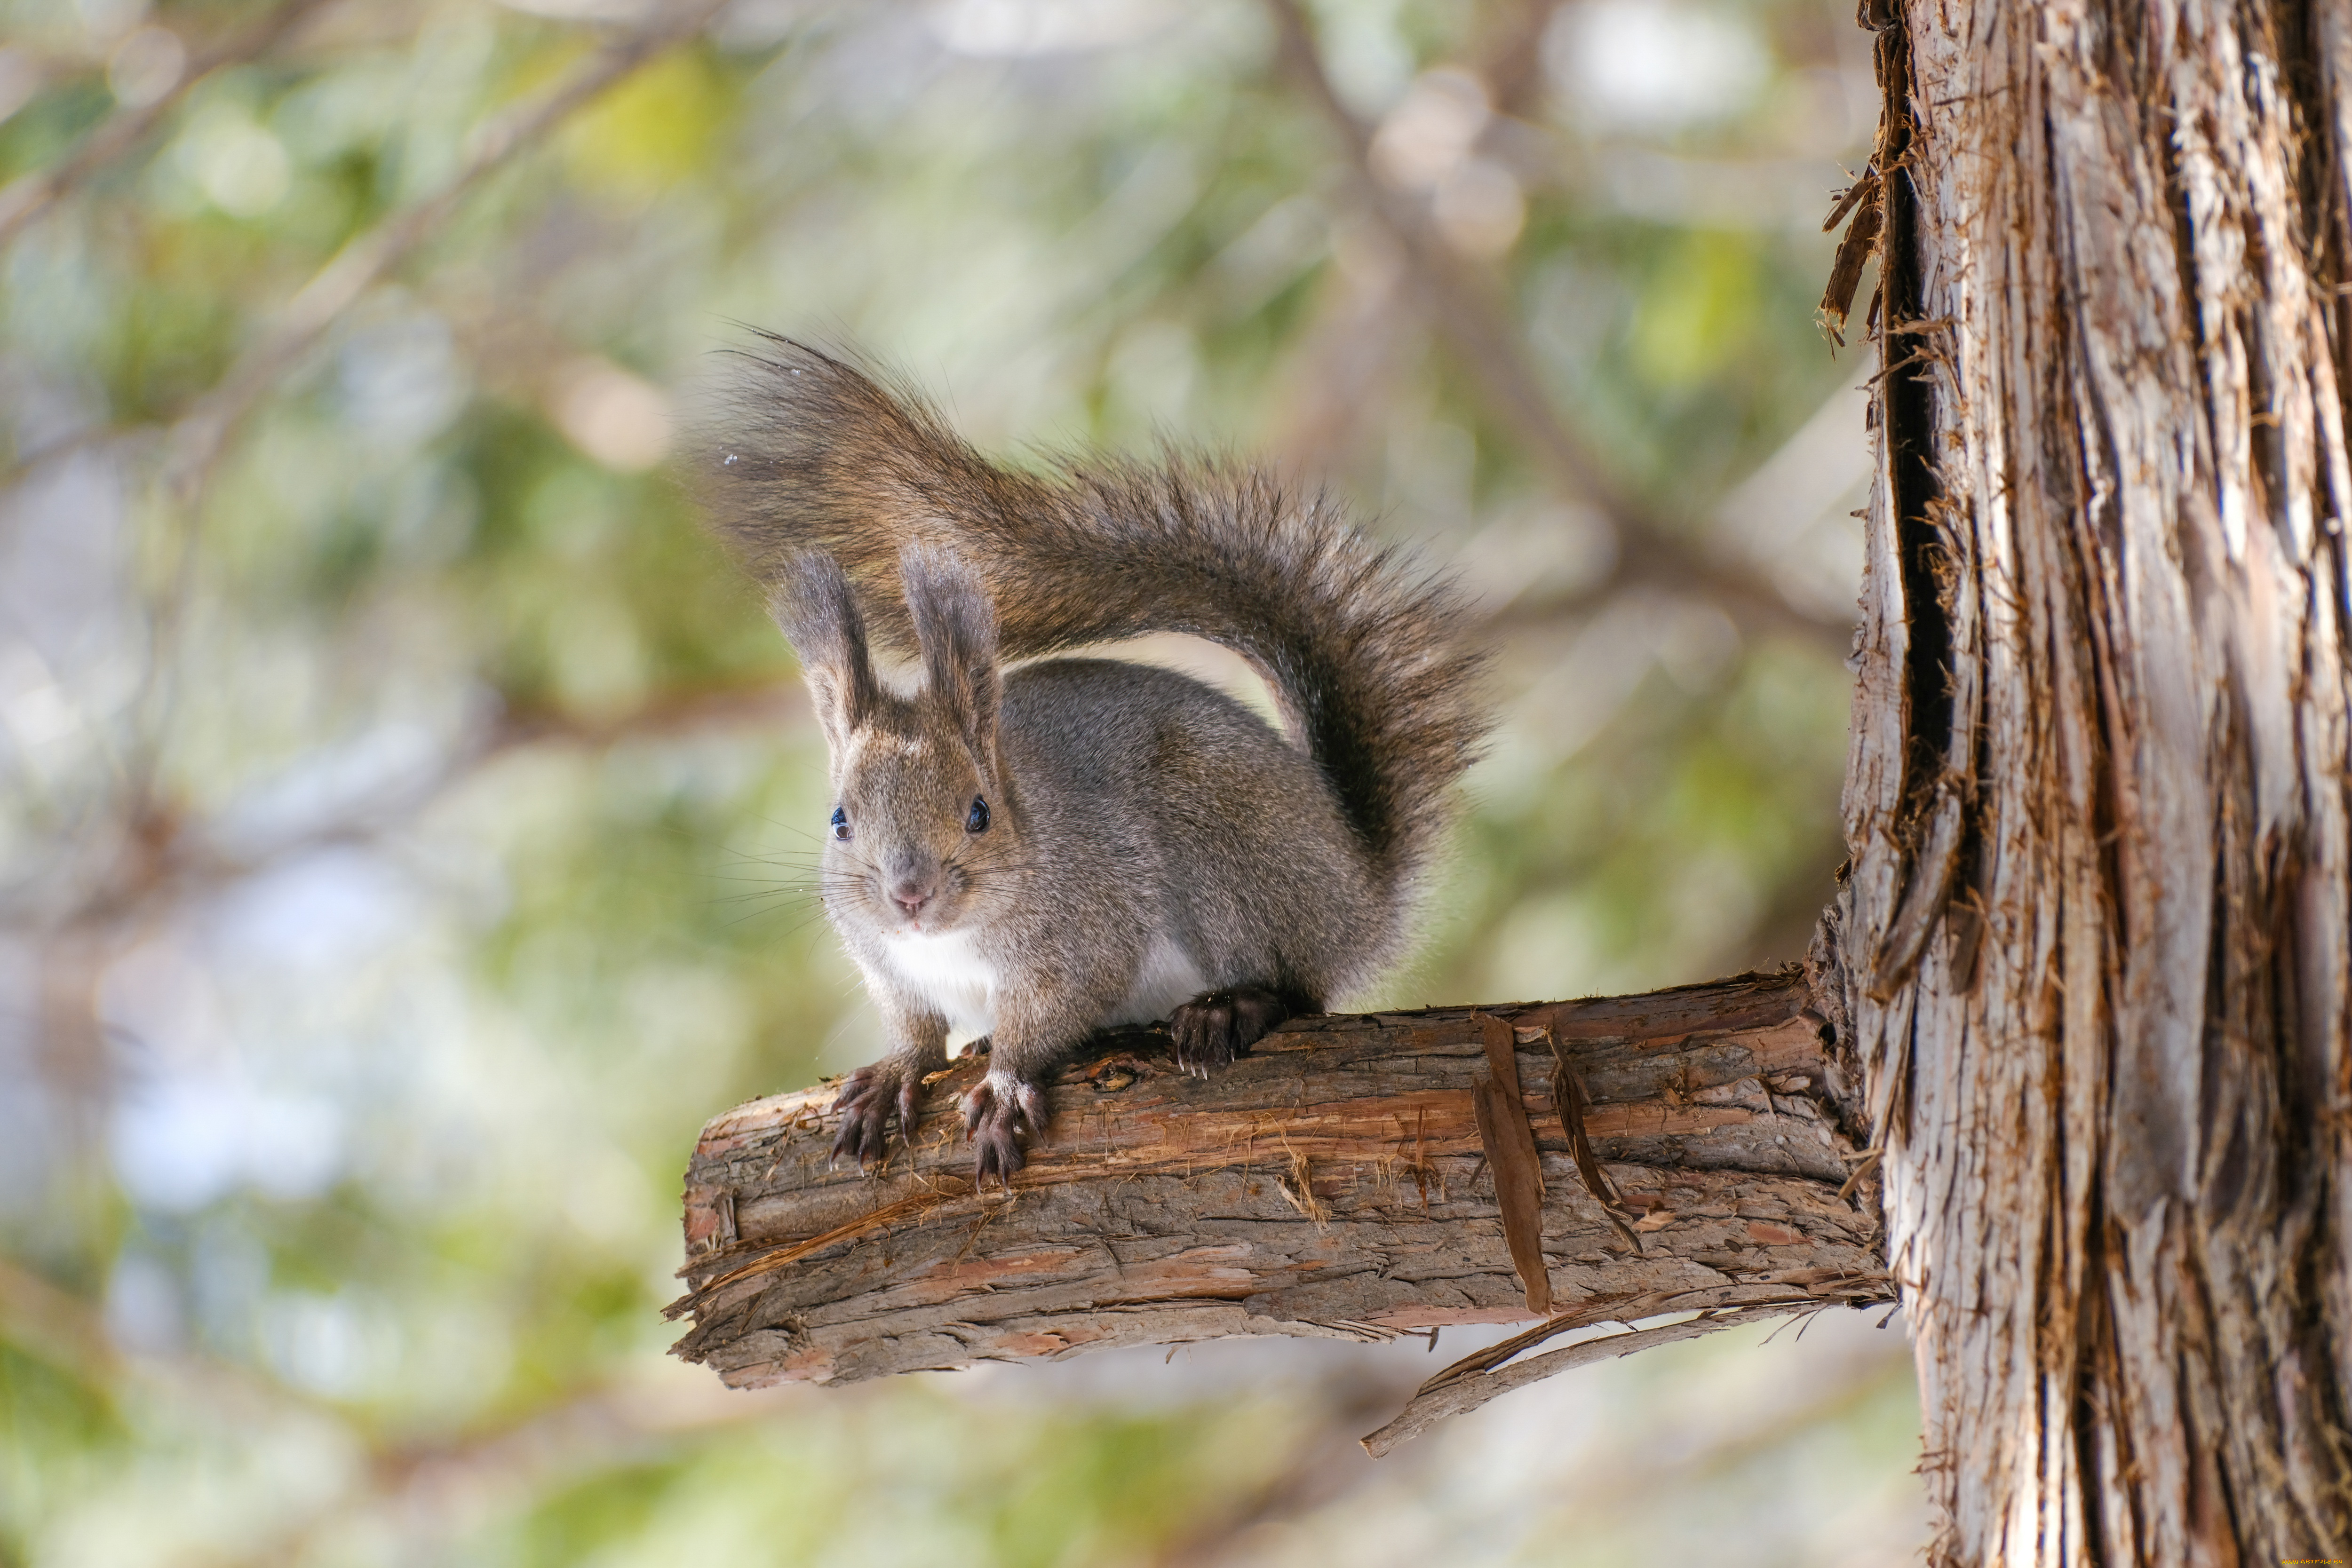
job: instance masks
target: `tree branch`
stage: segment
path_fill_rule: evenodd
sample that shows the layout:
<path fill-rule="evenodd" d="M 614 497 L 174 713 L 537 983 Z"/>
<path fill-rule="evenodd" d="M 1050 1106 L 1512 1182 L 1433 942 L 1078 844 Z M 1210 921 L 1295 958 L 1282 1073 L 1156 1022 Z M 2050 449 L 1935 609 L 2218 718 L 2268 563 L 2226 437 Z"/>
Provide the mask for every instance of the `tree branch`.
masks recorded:
<path fill-rule="evenodd" d="M 148 103 L 117 110 L 68 154 L 49 167 L 26 173 L 0 191 L 0 250 L 11 244 L 22 231 L 81 183 L 125 154 L 172 112 L 195 86 L 225 68 L 259 57 L 318 10 L 324 0 L 287 0 L 254 26 L 203 54 L 184 71 L 171 88 Z"/>
<path fill-rule="evenodd" d="M 1298 0 L 1267 0 L 1278 30 L 1279 60 L 1339 135 L 1349 159 L 1350 182 L 1360 205 L 1396 246 L 1410 289 L 1425 319 L 1450 343 L 1493 415 L 1517 439 L 1559 495 L 1594 507 L 1613 522 L 1620 536 L 1615 581 L 1646 581 L 1710 597 L 1746 626 L 1790 632 L 1845 655 L 1851 618 L 1825 619 L 1792 602 L 1754 574 L 1682 538 L 1674 525 L 1624 492 L 1579 435 L 1563 422 L 1519 345 L 1519 334 L 1502 319 L 1487 292 L 1433 232 L 1421 208 L 1384 183 L 1371 166 L 1371 133 L 1339 99 L 1324 68 L 1309 21 Z"/>
<path fill-rule="evenodd" d="M 148 661 L 131 711 L 135 714 L 132 749 L 123 770 L 134 814 L 144 814 L 176 694 L 173 659 L 197 567 L 204 498 L 215 466 L 245 419 L 372 286 L 438 233 L 477 186 L 557 130 L 571 117 L 670 48 L 701 33 L 726 0 L 684 0 L 640 27 L 614 38 L 587 63 L 537 98 L 490 120 L 474 135 L 467 161 L 443 188 L 394 212 L 343 246 L 260 329 L 258 338 L 215 383 L 178 414 L 167 431 L 161 488 L 181 522 L 173 537 L 176 558 L 163 579 L 152 615 Z"/>
<path fill-rule="evenodd" d="M 646 25 L 613 39 L 585 65 L 537 99 L 493 120 L 477 135 L 464 165 L 443 188 L 400 209 L 347 244 L 302 286 L 226 374 L 173 423 L 167 482 L 183 504 L 192 504 L 193 494 L 240 421 L 367 288 L 438 232 L 474 189 L 513 159 L 534 147 L 574 114 L 670 48 L 701 33 L 725 0 L 691 0 L 673 7 L 662 6 Z"/>
<path fill-rule="evenodd" d="M 1008 1192 L 974 1190 L 950 1101 L 981 1067 L 961 1060 L 929 1084 L 918 1146 L 875 1176 L 829 1168 L 830 1086 L 751 1102 L 706 1126 L 687 1178 L 688 1295 L 670 1309 L 694 1324 L 675 1350 L 742 1387 L 791 1380 L 848 1382 L 898 1372 L 1244 1334 L 1384 1338 L 1436 1325 L 1528 1319 L 1473 1107 L 1493 1019 L 1512 1026 L 1522 1106 L 1542 1168 L 1541 1248 L 1555 1309 L 1534 1340 L 1584 1325 L 1703 1311 L 1753 1315 L 1893 1299 L 1878 1246 L 1874 1186 L 1839 1195 L 1864 1145 L 1855 1077 L 1793 971 L 1615 999 L 1294 1020 L 1215 1079 L 1176 1073 L 1157 1030 L 1108 1036 L 1052 1089 L 1054 1124 Z M 1555 1042 L 1584 1088 L 1583 1127 L 1639 1234 L 1636 1251 L 1586 1188 L 1555 1105 Z"/>

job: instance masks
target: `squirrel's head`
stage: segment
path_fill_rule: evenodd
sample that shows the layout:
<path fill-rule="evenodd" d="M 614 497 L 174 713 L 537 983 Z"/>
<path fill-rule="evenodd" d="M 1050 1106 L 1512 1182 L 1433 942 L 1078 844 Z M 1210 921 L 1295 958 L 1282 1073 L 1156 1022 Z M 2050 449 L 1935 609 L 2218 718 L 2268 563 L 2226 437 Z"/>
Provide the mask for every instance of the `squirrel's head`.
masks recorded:
<path fill-rule="evenodd" d="M 920 653 L 923 685 L 912 696 L 898 696 L 881 685 L 871 664 L 866 625 L 848 578 L 833 558 L 813 554 L 795 562 L 771 607 L 799 656 L 829 747 L 834 803 L 827 829 L 824 899 L 830 913 L 887 934 L 950 931 L 984 904 L 1017 862 L 1018 822 L 998 761 L 999 678 L 994 611 L 980 581 L 951 553 L 913 546 L 900 561 L 904 597 Z"/>

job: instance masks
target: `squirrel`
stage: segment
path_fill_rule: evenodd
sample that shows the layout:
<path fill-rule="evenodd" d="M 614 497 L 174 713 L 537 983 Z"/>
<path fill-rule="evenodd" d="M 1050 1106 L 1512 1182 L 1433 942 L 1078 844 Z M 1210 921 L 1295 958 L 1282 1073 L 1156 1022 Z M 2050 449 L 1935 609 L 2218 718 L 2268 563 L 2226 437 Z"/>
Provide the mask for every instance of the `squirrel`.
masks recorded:
<path fill-rule="evenodd" d="M 963 1103 L 977 1184 L 1008 1181 L 1047 1125 L 1044 1085 L 1098 1027 L 1166 1019 L 1180 1069 L 1205 1076 L 1279 1024 L 1360 988 L 1391 959 L 1488 726 L 1468 604 L 1454 588 L 1354 531 L 1324 495 L 1294 491 L 1263 470 L 1216 460 L 1064 457 L 1038 475 L 985 460 L 918 394 L 842 354 L 763 332 L 724 388 L 694 463 L 711 523 L 759 585 L 801 664 L 828 748 L 833 801 L 821 878 L 823 904 L 884 1019 L 891 1049 L 843 1082 L 834 1159 L 885 1159 L 891 1114 L 911 1145 L 925 1076 L 943 1069 L 951 1030 L 982 1035 L 990 1068 Z M 1221 691 L 1174 672 L 1112 658 L 1049 656 L 1154 631 L 1192 634 L 1234 650 L 1267 682 L 1286 735 Z M 877 646 L 919 661 L 920 687 L 902 695 L 877 675 Z"/>

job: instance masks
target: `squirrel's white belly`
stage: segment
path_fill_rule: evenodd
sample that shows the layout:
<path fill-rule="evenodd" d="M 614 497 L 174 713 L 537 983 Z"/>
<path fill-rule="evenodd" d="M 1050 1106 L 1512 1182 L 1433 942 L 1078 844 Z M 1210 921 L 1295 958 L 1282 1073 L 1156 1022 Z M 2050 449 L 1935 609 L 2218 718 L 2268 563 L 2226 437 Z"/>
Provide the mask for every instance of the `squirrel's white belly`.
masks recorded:
<path fill-rule="evenodd" d="M 971 929 L 941 933 L 893 934 L 884 943 L 885 957 L 903 986 L 947 1019 L 951 1035 L 970 1040 L 993 1032 L 999 977 L 994 966 L 979 953 Z M 1174 1008 L 1210 988 L 1197 962 L 1170 937 L 1155 936 L 1124 999 L 1099 1021 L 1106 1024 L 1146 1023 L 1168 1019 Z"/>
<path fill-rule="evenodd" d="M 1155 937 L 1124 1000 L 1103 1021 L 1107 1023 L 1146 1023 L 1169 1019 L 1174 1008 L 1210 988 L 1197 962 L 1171 938 L 1163 935 Z"/>
<path fill-rule="evenodd" d="M 885 956 L 902 984 L 948 1020 L 950 1034 L 971 1039 L 989 1034 L 994 1027 L 994 1004 L 1000 978 L 994 967 L 978 953 L 974 932 L 968 928 L 944 933 L 892 934 L 884 943 Z"/>

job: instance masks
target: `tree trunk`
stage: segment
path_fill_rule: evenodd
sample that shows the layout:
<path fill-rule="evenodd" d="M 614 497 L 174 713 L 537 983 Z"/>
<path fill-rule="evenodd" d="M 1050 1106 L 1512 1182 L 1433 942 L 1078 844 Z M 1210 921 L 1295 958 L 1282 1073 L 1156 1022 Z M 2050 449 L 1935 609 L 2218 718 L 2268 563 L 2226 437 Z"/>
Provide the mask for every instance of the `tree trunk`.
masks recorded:
<path fill-rule="evenodd" d="M 2350 1556 L 2347 1219 L 2347 794 L 2343 300 L 2352 23 L 2343 5 L 1913 3 L 1880 34 L 1884 223 L 1878 444 L 1846 823 L 1853 859 L 1839 942 L 1884 1160 L 1889 1256 L 1916 1337 L 1937 1563 L 2268 1563 Z"/>

